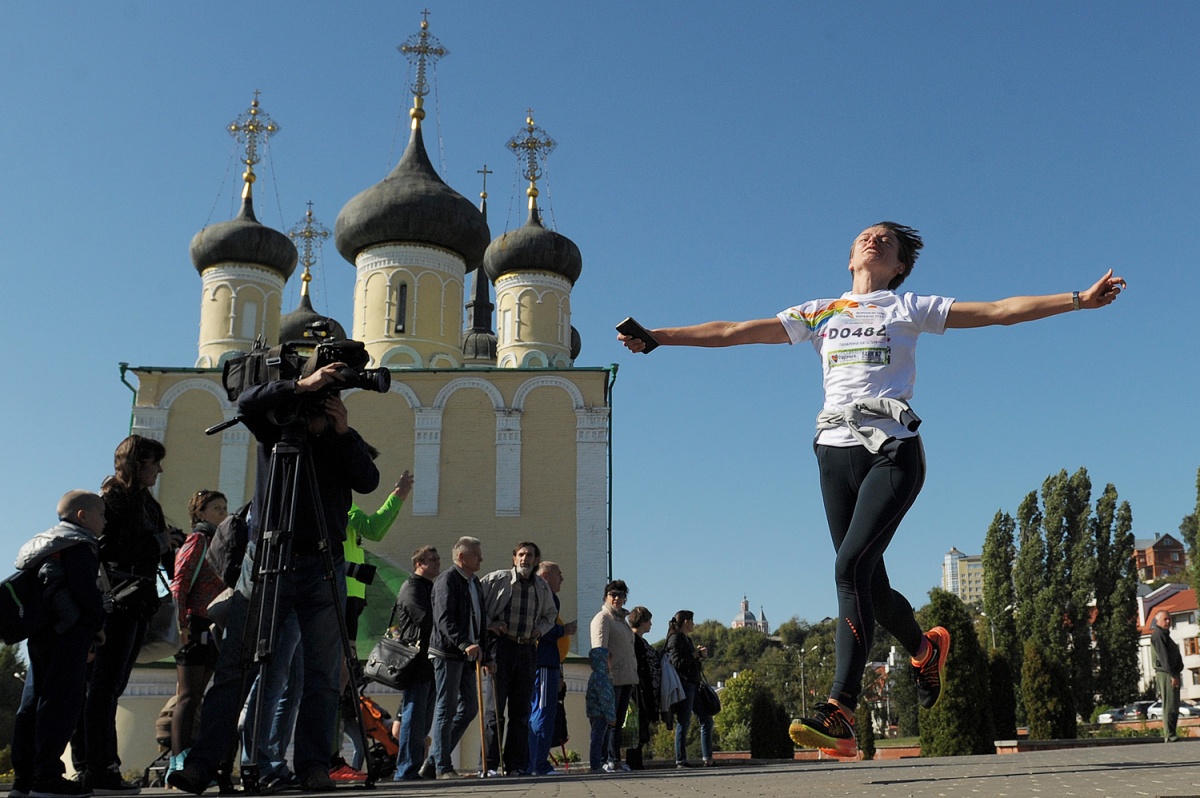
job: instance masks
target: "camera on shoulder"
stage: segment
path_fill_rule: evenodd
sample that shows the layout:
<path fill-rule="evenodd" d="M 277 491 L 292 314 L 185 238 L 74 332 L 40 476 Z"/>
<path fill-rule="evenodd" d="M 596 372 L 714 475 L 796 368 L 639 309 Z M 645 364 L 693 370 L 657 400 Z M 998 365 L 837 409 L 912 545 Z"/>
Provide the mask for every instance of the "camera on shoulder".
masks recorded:
<path fill-rule="evenodd" d="M 225 362 L 222 377 L 223 385 L 230 400 L 236 402 L 239 396 L 251 387 L 279 380 L 302 379 L 331 364 L 340 363 L 344 364 L 338 371 L 343 381 L 308 395 L 307 400 L 316 406 L 323 405 L 325 398 L 347 388 L 353 388 L 382 393 L 389 391 L 392 373 L 386 368 L 365 369 L 369 357 L 362 342 L 348 339 L 331 339 L 329 320 L 319 320 L 308 325 L 302 340 L 285 343 L 269 348 L 257 344 L 253 351 Z"/>

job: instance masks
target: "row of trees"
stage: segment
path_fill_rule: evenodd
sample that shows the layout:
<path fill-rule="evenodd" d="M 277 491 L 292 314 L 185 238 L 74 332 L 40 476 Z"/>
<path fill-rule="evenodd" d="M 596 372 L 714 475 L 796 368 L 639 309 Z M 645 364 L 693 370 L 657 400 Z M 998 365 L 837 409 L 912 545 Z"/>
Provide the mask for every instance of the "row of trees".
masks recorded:
<path fill-rule="evenodd" d="M 1069 476 L 1065 470 L 1046 478 L 1039 493 L 1031 491 L 1020 504 L 1015 517 L 998 511 L 987 533 L 983 550 L 984 589 L 983 610 L 994 633 L 994 648 L 1010 665 L 1016 721 L 1028 724 L 1032 738 L 1075 737 L 1077 716 L 1089 718 L 1097 702 L 1116 706 L 1136 697 L 1138 675 L 1137 578 L 1131 508 L 1108 483 L 1092 508 L 1092 484 L 1085 468 Z"/>
<path fill-rule="evenodd" d="M 987 532 L 983 551 L 984 597 L 982 608 L 968 607 L 952 594 L 934 589 L 929 603 L 917 613 L 923 627 L 945 625 L 955 642 L 950 655 L 946 694 L 937 710 L 919 712 L 908 666 L 893 668 L 888 681 L 869 670 L 864 681 L 863 705 L 872 709 L 880 726 L 897 726 L 900 736 L 920 735 L 925 756 L 992 752 L 994 739 L 1014 737 L 1017 725 L 1026 725 L 1033 739 L 1070 738 L 1077 736 L 1077 718 L 1089 718 L 1099 705 L 1117 706 L 1136 698 L 1138 686 L 1137 584 L 1132 509 L 1108 483 L 1093 503 L 1091 478 L 1082 467 L 1072 475 L 1060 470 L 1022 500 L 1014 515 L 998 511 Z M 828 694 L 833 675 L 835 622 L 830 619 L 814 624 L 792 618 L 777 629 L 780 647 L 755 630 L 730 630 L 714 620 L 698 625 L 693 637 L 714 655 L 707 667 L 710 681 L 733 679 L 717 729 L 724 748 L 772 747 L 755 729 L 760 717 L 779 727 L 781 718 L 800 716 Z M 1196 511 L 1185 516 L 1179 530 L 1190 552 L 1192 585 L 1200 588 L 1200 475 L 1198 471 Z M 886 662 L 896 641 L 877 628 L 870 661 Z"/>

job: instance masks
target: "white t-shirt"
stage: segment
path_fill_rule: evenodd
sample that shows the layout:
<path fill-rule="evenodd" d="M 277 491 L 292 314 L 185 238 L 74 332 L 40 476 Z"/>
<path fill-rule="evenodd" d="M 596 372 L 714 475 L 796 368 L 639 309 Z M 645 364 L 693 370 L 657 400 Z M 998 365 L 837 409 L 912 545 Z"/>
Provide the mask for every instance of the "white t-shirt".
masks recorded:
<path fill-rule="evenodd" d="M 885 290 L 862 294 L 845 293 L 841 298 L 811 300 L 778 313 L 792 344 L 810 340 L 821 358 L 826 409 L 839 408 L 865 398 L 911 399 L 916 376 L 915 352 L 917 336 L 922 333 L 943 334 L 953 298 L 911 294 Z M 859 445 L 845 426 L 819 432 L 817 443 L 835 446 Z M 915 435 L 893 419 L 873 419 L 869 424 L 898 439 Z"/>

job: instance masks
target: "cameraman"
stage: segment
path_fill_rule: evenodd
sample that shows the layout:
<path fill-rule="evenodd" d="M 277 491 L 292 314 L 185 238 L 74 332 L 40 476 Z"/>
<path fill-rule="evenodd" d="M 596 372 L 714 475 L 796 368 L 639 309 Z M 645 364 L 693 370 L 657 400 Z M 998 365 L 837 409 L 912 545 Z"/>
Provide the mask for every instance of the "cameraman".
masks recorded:
<path fill-rule="evenodd" d="M 347 367 L 341 362 L 327 365 L 300 379 L 269 382 L 246 390 L 238 399 L 240 419 L 258 440 L 258 471 L 246 558 L 252 562 L 263 528 L 280 528 L 277 519 L 265 519 L 272 449 L 284 436 L 285 428 L 276 423 L 291 417 L 307 431 L 306 442 L 315 473 L 317 497 L 310 494 L 305 479 L 299 480 L 292 533 L 292 561 L 278 580 L 278 618 L 294 612 L 299 622 L 305 675 L 296 728 L 294 762 L 303 790 L 332 789 L 327 769 L 338 702 L 338 679 L 342 652 L 338 614 L 344 613 L 345 580 L 342 550 L 352 492 L 369 493 L 377 487 L 380 475 L 361 436 L 349 426 L 347 409 L 335 390 L 345 381 Z M 242 640 L 251 590 L 249 570 L 245 564 L 226 627 L 214 682 L 205 698 L 200 733 L 181 771 L 171 774 L 170 785 L 198 795 L 204 791 L 229 753 L 229 743 L 236 738 L 236 721 L 244 700 L 241 661 Z M 327 545 L 332 560 L 337 599 L 325 583 L 326 570 L 320 547 Z M 315 503 L 319 500 L 329 540 L 322 542 Z"/>

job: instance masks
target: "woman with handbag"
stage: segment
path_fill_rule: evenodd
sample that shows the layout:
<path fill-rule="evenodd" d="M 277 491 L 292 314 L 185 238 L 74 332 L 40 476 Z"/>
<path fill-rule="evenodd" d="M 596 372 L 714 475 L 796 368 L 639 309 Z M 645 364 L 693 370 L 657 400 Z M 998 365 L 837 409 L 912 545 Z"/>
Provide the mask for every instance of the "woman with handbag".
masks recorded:
<path fill-rule="evenodd" d="M 180 768 L 194 737 L 194 724 L 204 691 L 215 670 L 218 653 L 216 639 L 210 630 L 211 622 L 208 616 L 208 606 L 225 587 L 224 581 L 206 556 L 209 546 L 217 528 L 228 514 L 227 499 L 221 492 L 200 489 L 191 499 L 188 508 L 193 530 L 175 556 L 175 574 L 170 586 L 176 608 L 181 647 L 175 656 L 177 675 L 177 697 L 171 725 L 171 754 L 167 773 Z"/>
<path fill-rule="evenodd" d="M 675 722 L 675 755 L 677 768 L 692 767 L 687 758 L 686 745 L 693 712 L 700 723 L 700 741 L 703 766 L 710 767 L 714 765 L 712 748 L 713 719 L 707 707 L 697 701 L 697 694 L 704 683 L 700 662 L 707 654 L 706 647 L 693 645 L 690 635 L 694 629 L 694 613 L 690 610 L 680 610 L 670 619 L 666 644 L 667 654 L 681 681 L 685 692 L 685 698 L 671 706 Z"/>
<path fill-rule="evenodd" d="M 106 643 L 98 648 L 90 671 L 87 697 L 72 742 L 72 760 L 86 788 L 107 795 L 136 794 L 139 789 L 121 778 L 116 731 L 116 714 L 119 696 L 123 693 L 146 633 L 148 623 L 159 604 L 155 582 L 156 572 L 161 563 L 173 575 L 174 552 L 183 542 L 183 532 L 168 526 L 161 507 L 150 492 L 161 472 L 166 451 L 161 442 L 138 435 L 130 435 L 119 444 L 114 454 L 114 474 L 105 479 L 100 490 L 106 505 L 106 531 L 99 544 L 100 562 L 111 577 L 116 574 L 130 575 L 137 588 L 126 592 L 125 600 L 116 600 L 105 625 Z"/>

